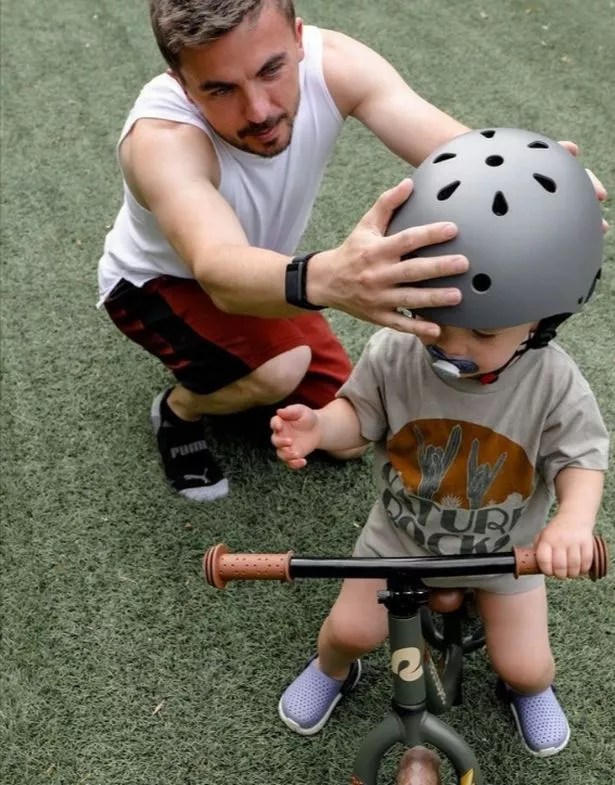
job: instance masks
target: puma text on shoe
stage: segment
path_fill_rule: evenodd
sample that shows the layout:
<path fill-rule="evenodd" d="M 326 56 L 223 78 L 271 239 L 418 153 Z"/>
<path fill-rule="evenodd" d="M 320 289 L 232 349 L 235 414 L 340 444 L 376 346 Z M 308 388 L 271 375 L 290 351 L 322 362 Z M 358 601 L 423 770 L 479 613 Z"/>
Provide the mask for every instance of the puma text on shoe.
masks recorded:
<path fill-rule="evenodd" d="M 200 502 L 211 501 L 228 495 L 228 482 L 208 446 L 204 436 L 202 420 L 191 422 L 182 420 L 173 413 L 168 406 L 166 400 L 170 391 L 164 391 L 154 399 L 151 409 L 151 419 L 166 476 L 172 487 L 183 497 Z"/>

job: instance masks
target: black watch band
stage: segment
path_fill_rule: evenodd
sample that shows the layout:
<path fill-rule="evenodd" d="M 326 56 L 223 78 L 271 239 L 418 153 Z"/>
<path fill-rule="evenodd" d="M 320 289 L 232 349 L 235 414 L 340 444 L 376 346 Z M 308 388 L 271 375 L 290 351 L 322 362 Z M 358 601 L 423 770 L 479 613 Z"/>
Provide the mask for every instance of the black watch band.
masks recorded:
<path fill-rule="evenodd" d="M 306 289 L 306 283 L 307 269 L 309 261 L 317 252 L 312 252 L 307 254 L 294 257 L 287 265 L 285 275 L 285 298 L 288 303 L 297 307 L 310 310 L 322 310 L 323 306 L 314 305 L 307 300 Z"/>

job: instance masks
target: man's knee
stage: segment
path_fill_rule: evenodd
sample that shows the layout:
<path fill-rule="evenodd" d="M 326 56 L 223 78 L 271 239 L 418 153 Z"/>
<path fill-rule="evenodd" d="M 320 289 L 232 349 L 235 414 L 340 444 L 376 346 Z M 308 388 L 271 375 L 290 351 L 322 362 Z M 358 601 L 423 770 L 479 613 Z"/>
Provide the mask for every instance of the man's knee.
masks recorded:
<path fill-rule="evenodd" d="M 266 362 L 244 379 L 245 393 L 253 402 L 253 406 L 264 406 L 277 403 L 287 397 L 298 387 L 305 375 L 310 365 L 312 354 L 309 346 L 298 346 L 279 355 Z"/>
<path fill-rule="evenodd" d="M 312 353 L 308 346 L 298 346 L 269 360 L 247 375 L 210 394 L 201 394 L 191 391 L 182 385 L 176 387 L 170 397 L 169 403 L 177 414 L 187 419 L 199 414 L 223 415 L 239 413 L 257 407 L 275 404 L 290 395 L 300 383 L 309 368 Z"/>

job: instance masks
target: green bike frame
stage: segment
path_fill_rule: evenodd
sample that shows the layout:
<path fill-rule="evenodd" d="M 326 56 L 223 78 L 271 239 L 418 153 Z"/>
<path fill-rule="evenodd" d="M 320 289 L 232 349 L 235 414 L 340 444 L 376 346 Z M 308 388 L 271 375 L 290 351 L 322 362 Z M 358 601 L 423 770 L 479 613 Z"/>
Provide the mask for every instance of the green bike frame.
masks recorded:
<path fill-rule="evenodd" d="M 389 623 L 390 667 L 393 677 L 392 710 L 365 738 L 357 754 L 350 783 L 354 785 L 377 785 L 378 773 L 383 756 L 395 744 L 412 747 L 428 743 L 436 748 L 449 759 L 456 773 L 458 785 L 481 785 L 482 780 L 475 755 L 459 734 L 436 716 L 446 711 L 459 700 L 463 653 L 460 626 L 458 640 L 449 641 L 446 649 L 447 655 L 442 677 L 438 674 L 423 636 L 420 609 L 428 603 L 429 589 L 389 579 L 386 591 L 380 594 L 379 601 L 387 607 Z"/>

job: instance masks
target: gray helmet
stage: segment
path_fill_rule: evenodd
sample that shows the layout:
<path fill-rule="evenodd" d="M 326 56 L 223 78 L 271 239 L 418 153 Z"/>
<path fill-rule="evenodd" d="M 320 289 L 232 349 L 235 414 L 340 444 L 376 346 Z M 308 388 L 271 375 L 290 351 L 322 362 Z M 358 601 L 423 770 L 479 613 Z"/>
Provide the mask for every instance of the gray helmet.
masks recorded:
<path fill-rule="evenodd" d="M 394 214 L 386 234 L 392 234 L 406 228 L 441 221 L 453 221 L 459 228 L 457 237 L 448 242 L 419 249 L 409 257 L 426 257 L 459 253 L 469 258 L 470 270 L 464 274 L 419 282 L 419 286 L 453 286 L 462 290 L 463 301 L 457 306 L 416 310 L 426 318 L 445 324 L 471 328 L 499 328 L 559 316 L 554 325 L 580 309 L 590 296 L 600 273 L 603 251 L 602 212 L 591 182 L 581 164 L 557 142 L 537 133 L 519 129 L 495 128 L 468 132 L 441 146 L 419 166 L 413 176 L 414 189 L 410 197 Z"/>

